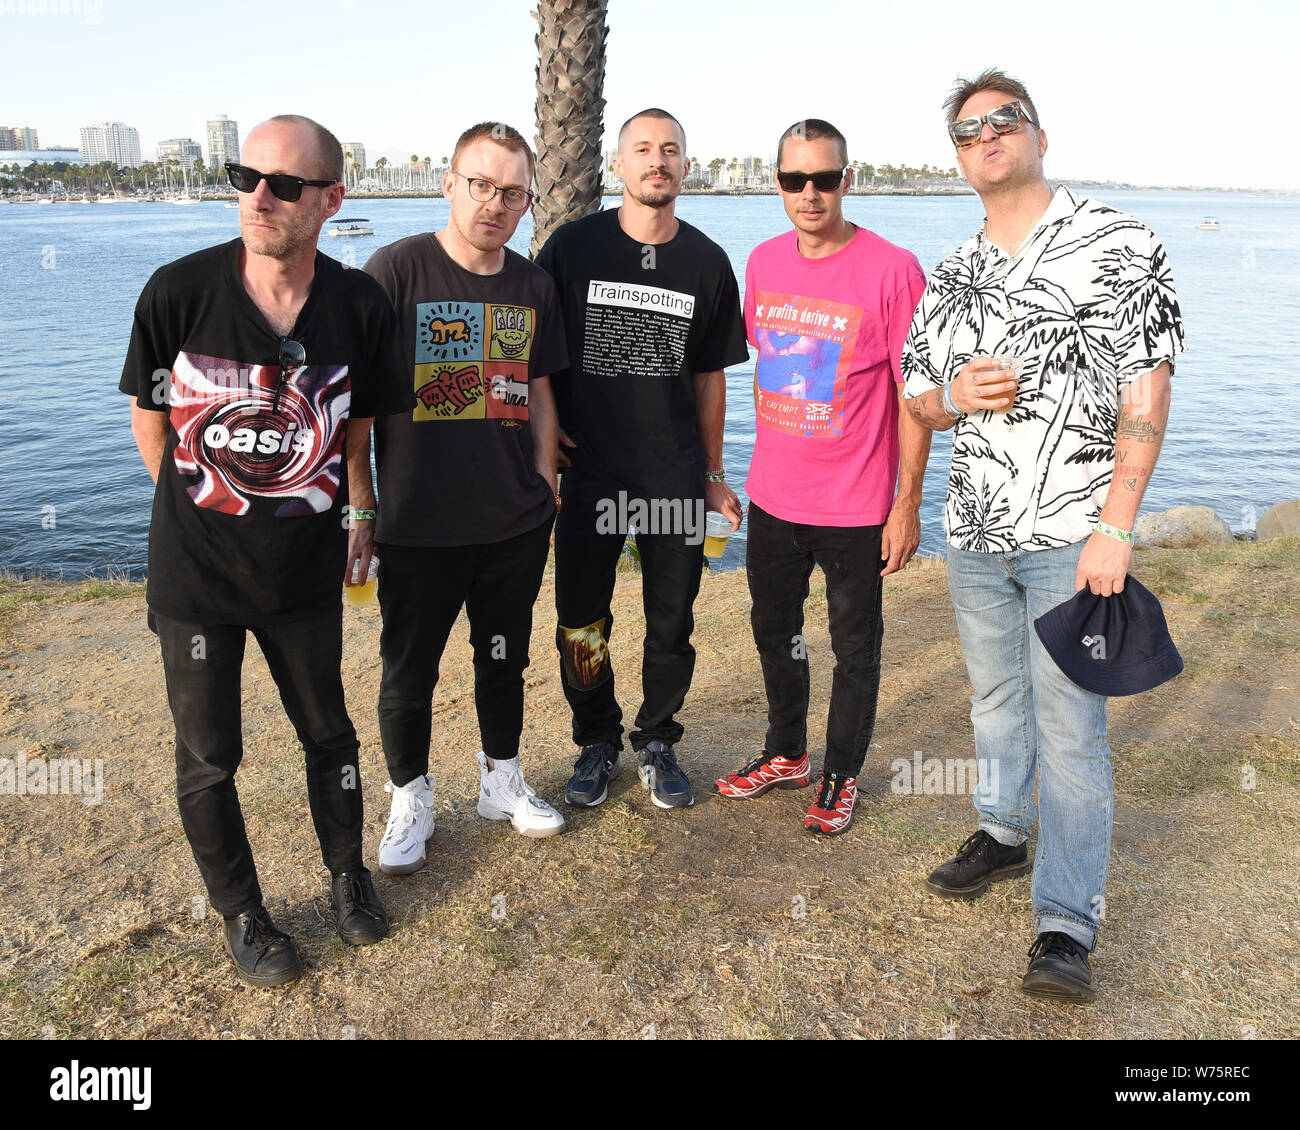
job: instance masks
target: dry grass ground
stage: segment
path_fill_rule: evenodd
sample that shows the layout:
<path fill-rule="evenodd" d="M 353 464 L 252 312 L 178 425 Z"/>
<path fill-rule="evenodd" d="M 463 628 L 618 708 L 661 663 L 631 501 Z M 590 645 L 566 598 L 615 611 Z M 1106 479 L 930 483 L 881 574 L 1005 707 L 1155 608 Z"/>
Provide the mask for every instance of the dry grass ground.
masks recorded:
<path fill-rule="evenodd" d="M 246 760 L 238 781 L 271 913 L 299 939 L 309 971 L 297 984 L 273 992 L 242 987 L 225 957 L 174 807 L 170 724 L 160 664 L 138 586 L 0 582 L 0 756 L 104 758 L 104 797 L 97 807 L 71 796 L 0 797 L 0 1037 L 548 1037 L 1193 1037 L 1300 1037 L 1300 901 L 1296 880 L 1300 776 L 1300 544 L 1294 541 L 1206 550 L 1140 552 L 1134 572 L 1160 596 L 1187 664 L 1184 675 L 1147 695 L 1111 702 L 1117 795 L 1115 839 L 1104 931 L 1094 962 L 1100 997 L 1086 1009 L 1035 1001 L 1017 988 L 1032 933 L 1029 879 L 1002 884 L 973 904 L 931 898 L 920 881 L 974 826 L 968 796 L 895 796 L 889 762 L 899 756 L 970 756 L 969 691 L 942 567 L 920 563 L 886 585 L 886 660 L 879 719 L 854 829 L 830 842 L 801 831 L 809 792 L 778 792 L 752 803 L 722 803 L 708 786 L 761 746 L 766 712 L 742 574 L 706 576 L 697 608 L 699 658 L 679 752 L 700 797 L 691 811 L 662 813 L 627 770 L 601 809 L 567 812 L 567 834 L 532 842 L 475 815 L 477 738 L 465 625 L 454 633 L 434 709 L 438 828 L 427 870 L 403 879 L 377 878 L 394 923 L 386 943 L 354 951 L 337 940 L 306 804 L 300 753 L 255 646 L 244 668 Z M 524 744 L 527 779 L 558 804 L 574 757 L 554 655 L 550 578 L 538 603 Z M 388 812 L 376 722 L 378 609 L 346 610 L 345 679 L 363 747 L 367 856 L 371 861 Z M 637 574 L 619 574 L 614 649 L 625 711 L 635 713 L 635 655 L 642 630 Z M 807 620 L 814 681 L 811 743 L 820 749 L 831 666 L 823 594 L 815 588 Z"/>

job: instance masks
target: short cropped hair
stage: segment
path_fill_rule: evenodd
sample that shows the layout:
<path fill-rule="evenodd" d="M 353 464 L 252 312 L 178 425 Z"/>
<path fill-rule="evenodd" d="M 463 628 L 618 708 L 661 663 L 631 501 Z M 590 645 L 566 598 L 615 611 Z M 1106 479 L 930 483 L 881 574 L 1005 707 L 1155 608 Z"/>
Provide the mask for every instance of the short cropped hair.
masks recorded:
<path fill-rule="evenodd" d="M 686 147 L 685 131 L 678 119 L 667 111 L 657 107 L 650 107 L 633 115 L 623 123 L 618 134 L 618 147 L 621 148 L 625 134 L 632 122 L 640 118 L 649 118 L 659 120 L 667 120 L 673 122 L 681 136 L 683 155 L 685 155 Z"/>
<path fill-rule="evenodd" d="M 344 170 L 344 158 L 341 144 L 333 133 L 317 122 L 305 116 L 293 114 L 286 114 L 273 116 L 267 121 L 295 125 L 307 128 L 312 133 L 316 146 L 319 160 L 318 171 L 319 175 L 337 182 L 343 180 Z"/>
<path fill-rule="evenodd" d="M 847 142 L 843 134 L 829 122 L 821 119 L 807 118 L 792 124 L 781 136 L 778 142 L 777 159 L 777 167 L 780 168 L 784 144 L 787 139 L 806 140 L 830 139 L 837 144 L 841 166 L 848 166 Z"/>
<path fill-rule="evenodd" d="M 486 139 L 493 141 L 512 152 L 521 152 L 527 157 L 528 177 L 530 184 L 534 173 L 534 156 L 523 136 L 512 127 L 504 123 L 493 121 L 484 121 L 471 126 L 460 135 L 454 147 L 451 162 L 453 169 L 457 167 L 463 150 L 475 142 Z"/>
<path fill-rule="evenodd" d="M 1032 126 L 1040 129 L 1037 111 L 1024 84 L 999 69 L 989 67 L 974 79 L 966 80 L 959 78 L 942 106 L 948 124 L 956 121 L 963 105 L 976 94 L 991 90 L 1006 94 L 1022 102 L 1029 112 Z"/>

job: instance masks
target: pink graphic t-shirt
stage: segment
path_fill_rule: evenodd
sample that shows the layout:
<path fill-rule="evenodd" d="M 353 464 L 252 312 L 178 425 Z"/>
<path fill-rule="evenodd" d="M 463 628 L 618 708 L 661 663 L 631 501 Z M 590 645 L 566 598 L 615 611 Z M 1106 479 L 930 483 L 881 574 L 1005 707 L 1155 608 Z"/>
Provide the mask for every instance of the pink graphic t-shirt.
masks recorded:
<path fill-rule="evenodd" d="M 771 515 L 794 523 L 834 526 L 878 525 L 885 521 L 894 500 L 899 457 L 897 425 L 901 353 L 912 315 L 924 290 L 925 279 L 915 255 L 858 226 L 849 245 L 827 257 L 815 259 L 800 255 L 794 230 L 760 244 L 748 258 L 744 312 L 747 337 L 759 352 L 755 375 L 756 441 L 746 486 L 750 498 Z"/>

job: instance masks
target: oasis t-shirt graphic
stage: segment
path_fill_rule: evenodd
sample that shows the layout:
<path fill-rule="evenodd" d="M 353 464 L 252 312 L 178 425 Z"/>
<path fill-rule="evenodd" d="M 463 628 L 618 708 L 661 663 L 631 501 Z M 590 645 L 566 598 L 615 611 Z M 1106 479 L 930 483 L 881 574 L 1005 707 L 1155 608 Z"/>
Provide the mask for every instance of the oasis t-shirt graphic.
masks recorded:
<path fill-rule="evenodd" d="M 170 419 L 179 439 L 173 453 L 176 468 L 187 481 L 186 490 L 195 505 L 238 516 L 248 512 L 255 497 L 278 501 L 275 517 L 297 517 L 329 511 L 338 492 L 351 398 L 348 366 L 306 365 L 282 381 L 279 366 L 259 366 L 181 351 L 172 368 Z"/>
<path fill-rule="evenodd" d="M 842 434 L 846 390 L 862 314 L 861 308 L 828 300 L 759 290 L 757 295 L 754 324 L 759 354 L 755 371 L 755 404 L 758 424 L 784 432 L 807 436 L 837 436 Z"/>
<path fill-rule="evenodd" d="M 415 304 L 414 389 L 418 402 L 411 415 L 414 422 L 477 419 L 528 420 L 528 376 L 536 314 L 533 307 L 476 302 L 440 301 Z"/>

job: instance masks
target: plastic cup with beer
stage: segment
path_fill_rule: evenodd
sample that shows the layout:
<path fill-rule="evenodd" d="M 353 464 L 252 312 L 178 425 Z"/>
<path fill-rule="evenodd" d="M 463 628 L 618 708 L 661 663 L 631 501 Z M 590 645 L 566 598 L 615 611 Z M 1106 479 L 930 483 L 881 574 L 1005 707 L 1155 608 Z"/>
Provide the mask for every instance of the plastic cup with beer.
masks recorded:
<path fill-rule="evenodd" d="M 705 557 L 715 560 L 722 557 L 728 540 L 732 532 L 731 519 L 719 512 L 709 511 L 705 517 L 705 533 L 703 551 Z"/>
<path fill-rule="evenodd" d="M 1014 404 L 1019 388 L 1019 383 L 1023 369 L 1023 358 L 1011 356 L 1002 356 L 993 359 L 997 362 L 997 368 L 1001 370 L 996 383 L 1003 383 L 1009 379 L 1014 379 L 1017 387 L 1005 392 L 1001 392 L 995 395 L 1010 397 L 1006 403 L 993 410 L 1000 412 L 1008 411 Z"/>
<path fill-rule="evenodd" d="M 359 580 L 359 561 L 354 564 L 351 582 L 344 585 L 344 599 L 350 606 L 363 607 L 373 603 L 375 598 L 379 566 L 378 556 L 371 556 L 368 573 L 364 580 Z"/>

